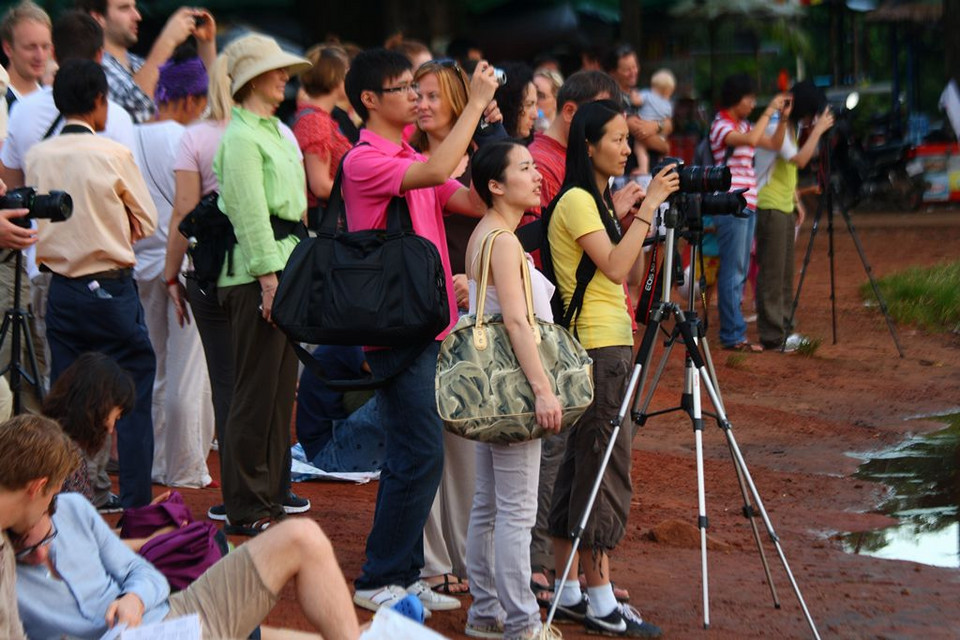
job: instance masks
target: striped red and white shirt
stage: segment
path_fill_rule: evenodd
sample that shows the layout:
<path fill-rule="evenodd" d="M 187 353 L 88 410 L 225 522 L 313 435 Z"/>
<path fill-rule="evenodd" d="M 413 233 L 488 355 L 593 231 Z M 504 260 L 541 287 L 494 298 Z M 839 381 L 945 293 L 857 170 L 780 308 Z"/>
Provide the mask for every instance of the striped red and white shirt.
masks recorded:
<path fill-rule="evenodd" d="M 731 191 L 743 188 L 749 189 L 744 195 L 747 202 L 747 208 L 753 213 L 756 209 L 757 194 L 756 187 L 756 178 L 754 170 L 754 146 L 743 145 L 735 147 L 726 164 L 730 169 L 731 175 Z M 751 125 L 747 120 L 734 121 L 726 111 L 720 110 L 710 127 L 709 138 L 715 165 L 723 165 L 727 147 L 724 142 L 728 134 L 734 131 L 747 134 L 751 129 Z"/>

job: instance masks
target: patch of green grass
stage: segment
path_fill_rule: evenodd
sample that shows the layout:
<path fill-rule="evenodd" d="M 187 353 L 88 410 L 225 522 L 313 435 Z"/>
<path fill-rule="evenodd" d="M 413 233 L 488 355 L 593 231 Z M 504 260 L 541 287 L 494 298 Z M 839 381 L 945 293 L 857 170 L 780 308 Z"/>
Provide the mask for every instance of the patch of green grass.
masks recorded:
<path fill-rule="evenodd" d="M 878 285 L 892 316 L 898 323 L 913 324 L 931 331 L 960 331 L 960 260 L 927 268 L 914 267 L 878 280 Z M 861 294 L 866 301 L 877 302 L 872 288 L 867 281 L 860 288 Z"/>
<path fill-rule="evenodd" d="M 801 356 L 807 357 L 811 357 L 815 356 L 816 352 L 823 342 L 822 338 L 818 338 L 804 337 L 797 346 L 796 353 Z"/>
<path fill-rule="evenodd" d="M 726 361 L 726 365 L 730 368 L 737 369 L 742 369 L 746 368 L 747 355 L 744 353 L 736 353 L 728 356 Z"/>

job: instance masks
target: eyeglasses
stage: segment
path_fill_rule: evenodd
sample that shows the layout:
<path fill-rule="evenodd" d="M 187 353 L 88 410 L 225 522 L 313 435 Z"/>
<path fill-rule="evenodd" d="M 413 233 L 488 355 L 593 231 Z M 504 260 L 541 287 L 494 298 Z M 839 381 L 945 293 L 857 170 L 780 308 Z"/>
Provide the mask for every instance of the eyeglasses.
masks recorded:
<path fill-rule="evenodd" d="M 411 92 L 415 95 L 419 95 L 420 91 L 418 83 L 406 83 L 398 86 L 377 89 L 373 90 L 377 93 L 382 94 L 388 93 L 393 94 L 397 94 Z"/>
<path fill-rule="evenodd" d="M 51 520 L 51 530 L 40 541 L 33 545 L 24 548 L 16 552 L 15 555 L 16 560 L 22 560 L 29 556 L 41 548 L 49 544 L 57 537 L 58 531 Z"/>

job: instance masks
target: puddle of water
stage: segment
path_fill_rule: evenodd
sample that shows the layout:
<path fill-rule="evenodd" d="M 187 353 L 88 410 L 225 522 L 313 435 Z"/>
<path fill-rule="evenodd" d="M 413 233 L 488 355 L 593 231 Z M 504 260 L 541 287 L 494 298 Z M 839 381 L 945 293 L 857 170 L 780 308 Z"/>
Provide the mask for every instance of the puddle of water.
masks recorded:
<path fill-rule="evenodd" d="M 881 483 L 890 488 L 892 493 L 879 508 L 882 512 L 898 519 L 900 525 L 875 531 L 844 534 L 842 540 L 845 551 L 884 558 L 906 560 L 941 567 L 960 567 L 960 413 L 935 417 L 950 425 L 943 430 L 909 439 L 896 447 L 870 456 L 859 468 L 855 476 L 862 479 Z"/>

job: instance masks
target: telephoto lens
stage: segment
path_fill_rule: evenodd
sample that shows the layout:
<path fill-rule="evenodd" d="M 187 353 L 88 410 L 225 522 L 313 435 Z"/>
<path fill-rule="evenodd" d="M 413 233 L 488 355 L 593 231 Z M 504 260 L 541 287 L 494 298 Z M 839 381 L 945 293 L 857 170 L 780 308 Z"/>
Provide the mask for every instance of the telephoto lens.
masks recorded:
<path fill-rule="evenodd" d="M 72 197 L 64 191 L 53 191 L 45 195 L 38 194 L 33 187 L 25 186 L 8 191 L 4 196 L 0 197 L 0 209 L 28 209 L 28 214 L 20 218 L 11 218 L 11 222 L 25 228 L 30 228 L 30 219 L 47 219 L 53 222 L 59 222 L 68 219 L 72 214 Z"/>
<path fill-rule="evenodd" d="M 680 191 L 687 193 L 708 193 L 729 190 L 731 185 L 731 176 L 730 169 L 725 166 L 688 166 L 679 168 L 680 184 Z"/>
<path fill-rule="evenodd" d="M 732 192 L 716 193 L 707 193 L 702 195 L 701 200 L 701 215 L 721 216 L 724 215 L 741 215 L 747 206 L 745 195 L 746 189 L 738 189 Z"/>

